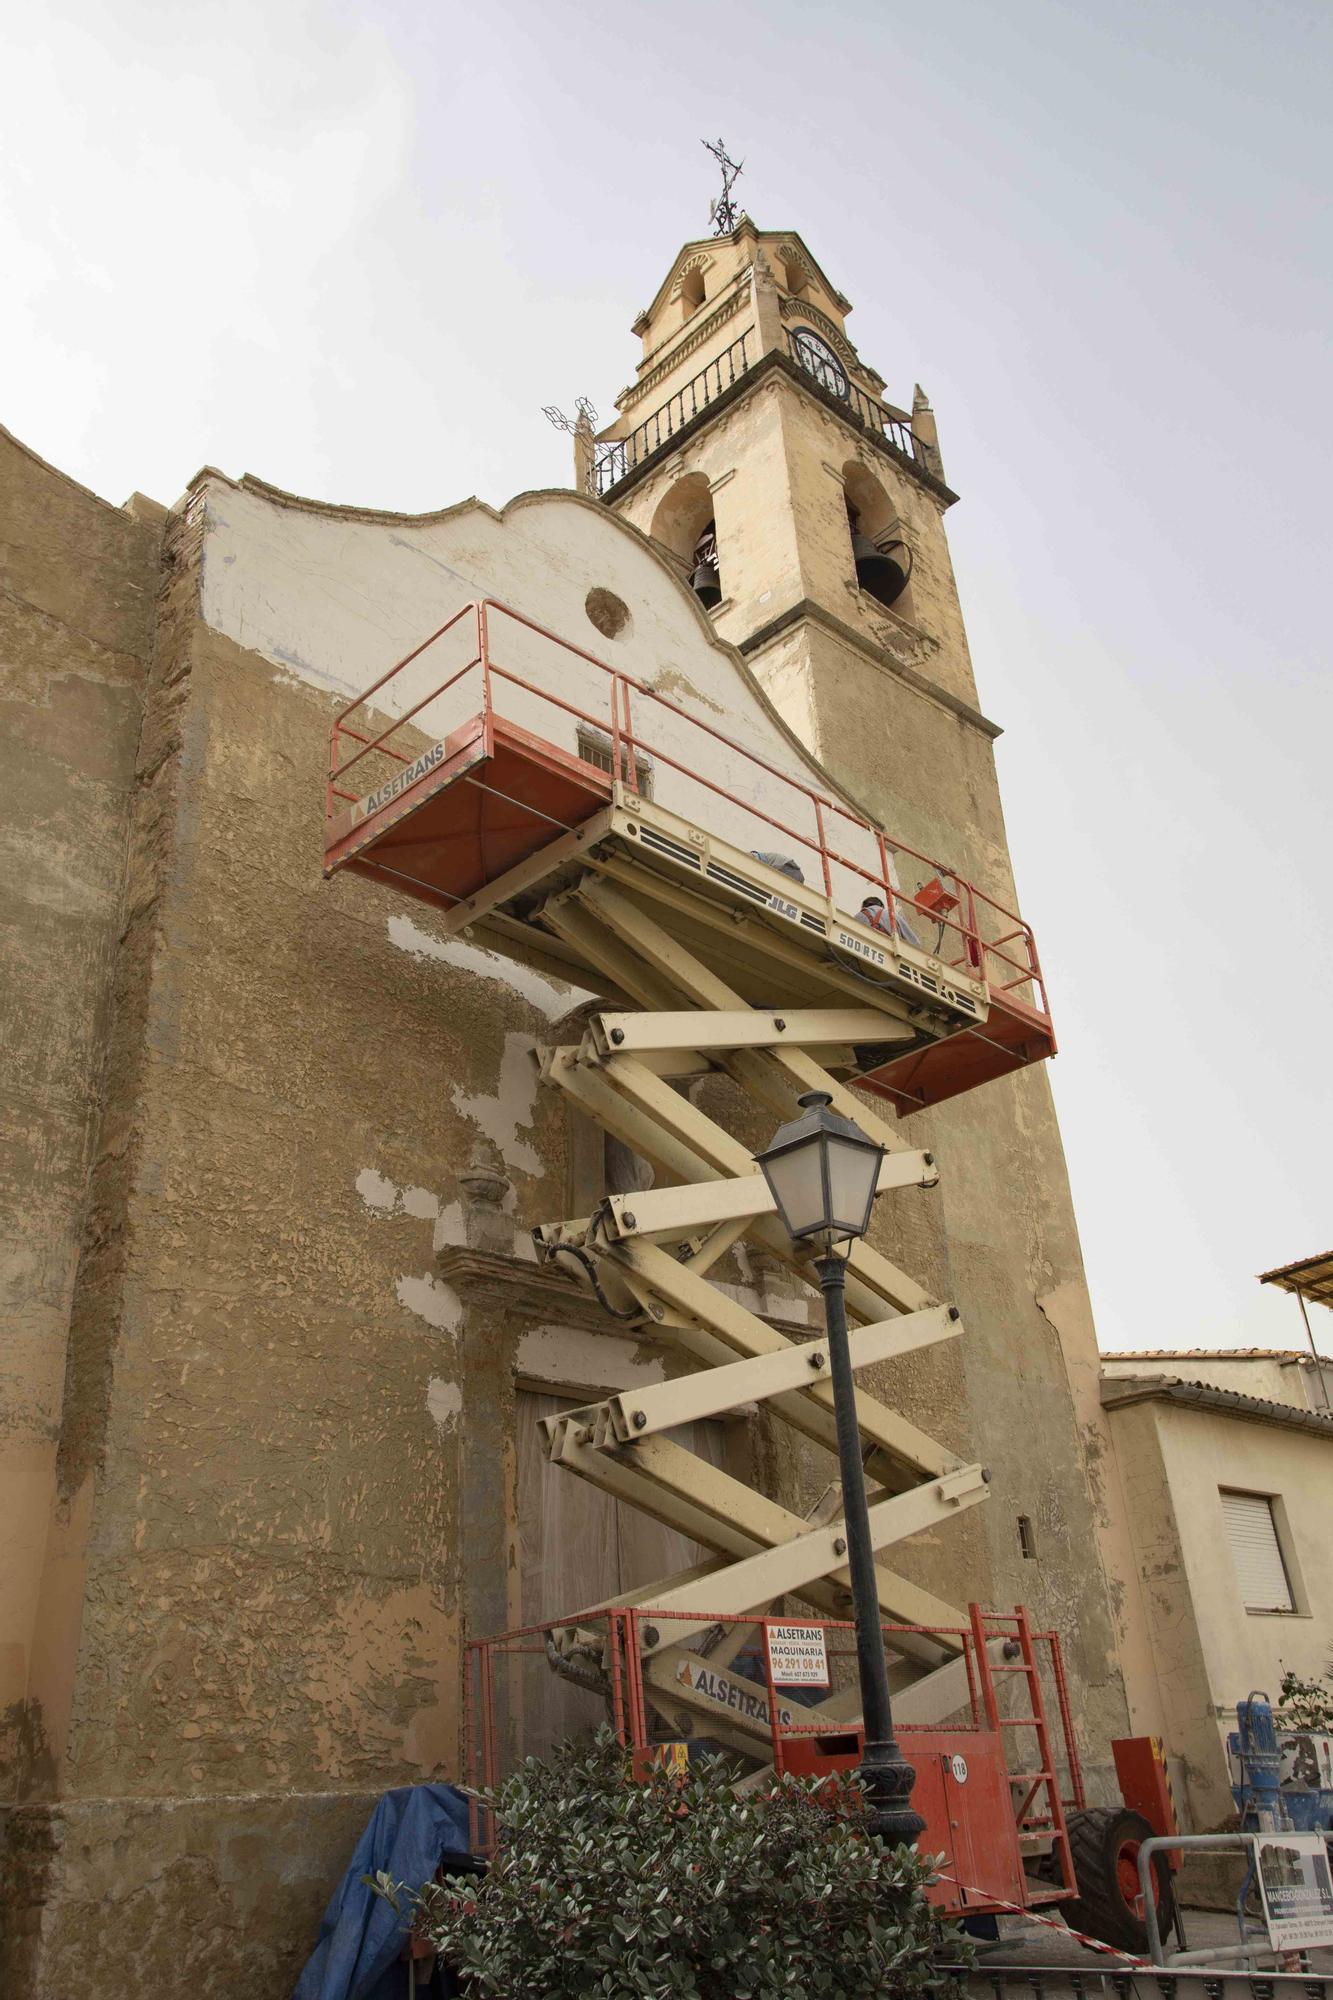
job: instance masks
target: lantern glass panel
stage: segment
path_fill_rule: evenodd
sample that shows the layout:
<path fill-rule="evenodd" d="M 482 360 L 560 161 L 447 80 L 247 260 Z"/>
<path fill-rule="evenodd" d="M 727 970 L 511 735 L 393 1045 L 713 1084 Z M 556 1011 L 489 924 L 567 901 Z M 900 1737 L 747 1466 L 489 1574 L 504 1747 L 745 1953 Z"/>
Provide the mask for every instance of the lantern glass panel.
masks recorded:
<path fill-rule="evenodd" d="M 798 1239 L 823 1227 L 825 1210 L 822 1164 L 822 1147 L 816 1134 L 810 1141 L 762 1162 L 764 1170 L 789 1232 Z"/>
<path fill-rule="evenodd" d="M 828 1218 L 830 1226 L 839 1234 L 862 1236 L 867 1229 L 882 1156 L 878 1148 L 828 1135 L 823 1141 L 828 1161 Z"/>

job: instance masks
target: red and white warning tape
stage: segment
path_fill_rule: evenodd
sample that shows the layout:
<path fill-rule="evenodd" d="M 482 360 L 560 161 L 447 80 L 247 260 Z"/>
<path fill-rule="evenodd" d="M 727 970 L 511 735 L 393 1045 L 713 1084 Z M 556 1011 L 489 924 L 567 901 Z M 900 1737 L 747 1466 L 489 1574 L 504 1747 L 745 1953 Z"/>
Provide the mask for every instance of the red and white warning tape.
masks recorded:
<path fill-rule="evenodd" d="M 1123 1963 L 1148 1970 L 1158 1970 L 1151 1961 L 1111 1946 L 1102 1941 L 1077 1931 L 1061 1920 L 1040 1915 L 1033 1911 L 1009 1902 L 988 1890 L 960 1883 L 953 1877 L 942 1875 L 938 1878 L 948 1882 L 970 1895 L 1025 1918 L 1029 1922 L 1059 1930 L 1082 1946 L 1112 1957 Z"/>

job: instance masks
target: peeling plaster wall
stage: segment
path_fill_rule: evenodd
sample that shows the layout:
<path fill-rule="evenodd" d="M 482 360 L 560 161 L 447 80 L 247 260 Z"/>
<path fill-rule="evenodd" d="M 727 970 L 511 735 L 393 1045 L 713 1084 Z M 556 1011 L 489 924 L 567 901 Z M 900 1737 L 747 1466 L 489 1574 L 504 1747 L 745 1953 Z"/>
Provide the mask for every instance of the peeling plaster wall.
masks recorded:
<path fill-rule="evenodd" d="M 1256 1687 L 1276 1695 L 1284 1667 L 1314 1679 L 1326 1672 L 1333 1621 L 1333 1567 L 1329 1560 L 1328 1522 L 1333 1516 L 1333 1440 L 1217 1412 L 1144 1402 L 1116 1406 L 1109 1414 L 1129 1498 L 1129 1524 L 1152 1632 L 1152 1650 L 1165 1711 L 1167 1739 L 1183 1760 L 1191 1827 L 1203 1832 L 1221 1825 L 1234 1810 L 1225 1752 L 1225 1735 L 1236 1727 L 1235 1705 Z M 1288 1614 L 1247 1612 L 1235 1571 L 1218 1492 L 1222 1486 L 1274 1496 L 1280 1506 L 1298 1609 Z"/>
<path fill-rule="evenodd" d="M 555 1094 L 539 1090 L 534 1052 L 588 996 L 460 940 L 364 879 L 320 877 L 325 738 L 335 709 L 467 598 L 488 591 L 592 649 L 583 599 L 598 584 L 633 607 L 616 660 L 797 775 L 828 785 L 663 561 L 605 510 L 571 495 L 528 495 L 500 516 L 474 502 L 422 522 L 314 507 L 207 474 L 157 543 L 134 544 L 159 603 L 99 835 L 127 854 L 123 890 L 108 884 L 95 921 L 108 995 L 79 1006 L 81 1076 L 101 1075 L 100 1109 L 66 1184 L 68 1357 L 30 1688 L 41 1690 L 47 1753 L 30 1761 L 13 1829 L 11 1981 L 43 2000 L 92 1962 L 115 2000 L 140 1936 L 146 1965 L 198 1908 L 209 1943 L 195 1981 L 206 2000 L 288 1990 L 294 1935 L 307 1940 L 359 1822 L 386 1786 L 458 1770 L 460 1653 L 468 1638 L 518 1621 L 516 1378 L 535 1392 L 649 1379 L 662 1358 L 623 1339 L 554 1325 L 513 1292 L 467 1284 L 450 1253 L 501 1250 L 513 1275 L 534 1222 L 564 1213 L 571 1141 Z M 1104 1597 L 1087 1560 L 1093 1517 L 1066 1371 L 1089 1339 L 1058 1142 L 1043 1078 L 1026 1076 L 910 1128 L 947 1165 L 942 1193 L 907 1192 L 876 1223 L 876 1242 L 926 1286 L 963 1303 L 968 1338 L 871 1372 L 870 1384 L 941 1440 L 999 1468 L 991 1505 L 901 1550 L 901 1568 L 947 1598 L 1026 1598 L 1069 1637 L 1097 1726 L 1117 1721 Z M 1001 887 L 1009 877 L 988 745 L 954 716 L 830 651 L 806 668 L 803 700 L 838 777 L 922 845 L 955 843 Z M 743 1456 L 777 1499 L 810 1501 L 830 1466 L 759 1415 L 743 1423 Z M 719 1274 L 800 1319 L 803 1300 L 750 1255 Z M 1011 1513 L 1025 1504 L 1049 1535 L 1038 1575 L 1018 1574 Z M 107 1894 L 103 1846 L 115 1825 L 127 1892 Z M 884 767 L 885 717 L 908 753 Z M 1035 1422 L 1049 1441 L 1039 1465 L 1029 1449 Z"/>
<path fill-rule="evenodd" d="M 195 485 L 189 515 L 202 539 L 202 607 L 209 627 L 273 662 L 276 681 L 350 694 L 368 686 L 477 598 L 514 606 L 602 664 L 554 648 L 499 611 L 489 613 L 490 651 L 497 670 L 510 669 L 610 730 L 612 667 L 669 699 L 631 698 L 636 743 L 651 765 L 653 799 L 747 850 L 772 848 L 775 823 L 810 881 L 820 876 L 811 788 L 827 794 L 830 780 L 712 627 L 669 563 L 595 502 L 569 493 L 523 495 L 500 514 L 474 501 L 424 520 L 366 517 L 289 500 L 249 481 L 236 486 L 213 474 Z M 380 719 L 411 712 L 422 742 L 441 739 L 481 710 L 481 669 L 466 670 L 476 642 L 469 617 L 446 632 L 374 697 Z M 580 725 L 569 709 L 542 699 L 496 673 L 492 694 L 499 714 L 574 753 Z M 622 633 L 608 641 L 591 623 L 584 603 L 593 587 L 611 592 L 632 609 Z M 837 843 L 865 866 L 874 866 L 877 846 L 869 833 L 842 819 Z M 865 890 L 862 878 L 834 863 L 834 895 L 852 913 Z M 739 758 L 718 729 L 750 755 Z"/>
<path fill-rule="evenodd" d="M 661 561 L 610 515 L 570 496 L 536 496 L 500 517 L 473 504 L 429 524 L 374 521 L 283 502 L 208 476 L 158 538 L 108 509 L 141 566 L 139 677 L 123 727 L 118 793 L 99 804 L 97 832 L 116 858 L 97 917 L 106 993 L 78 999 L 85 1127 L 68 1189 L 65 1317 L 53 1336 L 66 1376 L 48 1391 L 46 1524 L 31 1694 L 41 1698 L 45 1753 L 28 1761 L 13 1822 L 8 1974 L 15 1988 L 46 2000 L 92 1948 L 111 1996 L 140 1939 L 144 1965 L 197 1897 L 210 1947 L 197 1986 L 206 1995 L 286 1991 L 293 1935 L 308 1939 L 358 1823 L 385 1786 L 458 1771 L 460 1654 L 467 1637 L 517 1622 L 515 1379 L 563 1393 L 573 1370 L 593 1387 L 661 1376 L 661 1356 L 472 1294 L 435 1260 L 480 1241 L 529 1261 L 531 1225 L 565 1211 L 567 1137 L 560 1102 L 539 1087 L 534 1051 L 588 995 L 466 942 L 443 940 L 425 914 L 357 878 L 321 881 L 320 820 L 327 727 L 336 705 L 464 594 L 490 589 L 583 641 L 588 588 L 614 587 L 635 609 L 626 662 L 805 773 L 803 755 Z M 311 1834 L 297 1869 L 279 1863 L 294 1804 L 309 1799 Z M 125 1893 L 105 1900 L 103 1847 L 114 1825 Z M 795 1460 L 772 1466 L 774 1487 L 798 1478 Z M 256 1878 L 278 1867 L 271 1896 L 257 1896 Z"/>
<path fill-rule="evenodd" d="M 460 1465 L 438 1385 L 466 1383 L 466 1306 L 433 1268 L 435 1232 L 487 1120 L 506 1141 L 517 1210 L 539 1213 L 542 1177 L 562 1174 L 563 1141 L 553 1110 L 514 1080 L 546 1018 L 517 992 L 392 940 L 390 900 L 354 882 L 321 883 L 318 867 L 318 773 L 328 702 L 194 619 L 182 623 L 172 667 L 182 686 L 175 818 L 162 880 L 128 1225 L 125 1317 L 112 1382 L 83 1423 L 98 1484 L 68 1763 L 70 1790 L 86 1795 L 215 1789 L 379 1787 L 457 1766 L 456 1662 L 461 1633 Z"/>
<path fill-rule="evenodd" d="M 30 530 L 60 503 L 45 568 L 88 597 L 90 638 L 42 635 L 20 659 L 38 708 L 10 789 L 6 833 L 27 843 L 16 931 L 51 954 L 51 982 L 18 997 L 36 1035 L 66 1034 L 59 1082 L 79 1122 L 35 1194 L 13 1139 L 3 1165 L 27 1239 L 68 1246 L 44 1281 L 53 1309 L 41 1323 L 20 1296 L 21 1323 L 46 1341 L 30 1421 L 45 1450 L 46 1488 L 23 1487 L 35 1518 L 36 1669 L 14 1677 L 40 1704 L 43 1754 L 27 1758 L 13 1824 L 5 1990 L 54 1995 L 79 1962 L 86 1991 L 114 1996 L 201 1912 L 200 1994 L 285 1993 L 358 1828 L 386 1786 L 459 1771 L 459 1653 L 467 1633 L 507 1623 L 513 1511 L 513 1351 L 524 1328 L 464 1299 L 435 1267 L 436 1250 L 468 1238 L 466 1174 L 479 1160 L 506 1182 L 496 1217 L 512 1246 L 562 1205 L 566 1142 L 558 1104 L 538 1090 L 533 1048 L 584 995 L 465 944 L 448 943 L 374 887 L 320 878 L 322 768 L 333 698 L 325 685 L 211 627 L 200 610 L 205 525 L 197 507 L 173 521 L 159 571 L 157 534 L 46 475 L 16 503 Z M 138 566 L 141 597 L 71 559 L 107 516 Z M 294 655 L 317 651 L 327 571 L 316 564 L 285 626 Z M 66 906 L 78 866 L 91 878 L 78 929 L 56 895 L 42 857 L 61 857 Z M 53 749 L 46 808 L 18 782 L 37 765 L 37 730 Z M 259 541 L 245 553 L 258 597 L 271 596 Z M 112 1833 L 123 1892 L 102 1901 Z M 135 612 L 138 655 L 118 635 Z M 302 1824 L 300 1865 L 284 1854 Z"/>
<path fill-rule="evenodd" d="M 110 1022 L 132 785 L 153 629 L 161 519 L 150 507 L 114 509 L 40 461 L 0 431 L 0 917 L 6 978 L 0 990 L 0 1521 L 0 1806 L 12 1802 L 26 1766 L 43 1767 L 52 1755 L 47 1720 L 33 1687 L 33 1644 L 51 1508 L 70 1316 Z"/>

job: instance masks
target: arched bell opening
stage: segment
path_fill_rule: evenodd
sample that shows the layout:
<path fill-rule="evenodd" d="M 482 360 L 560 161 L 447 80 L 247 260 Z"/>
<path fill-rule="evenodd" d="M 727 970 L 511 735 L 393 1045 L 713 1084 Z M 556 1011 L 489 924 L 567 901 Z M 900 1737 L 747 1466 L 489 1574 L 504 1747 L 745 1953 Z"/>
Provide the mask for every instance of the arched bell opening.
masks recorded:
<path fill-rule="evenodd" d="M 670 551 L 682 565 L 692 589 L 706 609 L 721 603 L 723 593 L 713 500 L 709 481 L 703 473 L 690 473 L 676 482 L 658 505 L 650 530 L 652 537 Z"/>
<path fill-rule="evenodd" d="M 809 282 L 808 273 L 792 252 L 779 252 L 779 262 L 785 287 L 792 296 L 799 298 L 806 292 Z"/>
<path fill-rule="evenodd" d="M 687 271 L 682 279 L 680 291 L 683 320 L 688 320 L 705 301 L 706 289 L 703 271 L 697 266 Z"/>
<path fill-rule="evenodd" d="M 900 537 L 897 513 L 886 492 L 859 461 L 848 461 L 843 470 L 844 492 L 854 570 L 858 587 L 886 608 L 894 608 L 900 615 L 912 618 L 910 586 L 913 558 L 910 546 Z"/>

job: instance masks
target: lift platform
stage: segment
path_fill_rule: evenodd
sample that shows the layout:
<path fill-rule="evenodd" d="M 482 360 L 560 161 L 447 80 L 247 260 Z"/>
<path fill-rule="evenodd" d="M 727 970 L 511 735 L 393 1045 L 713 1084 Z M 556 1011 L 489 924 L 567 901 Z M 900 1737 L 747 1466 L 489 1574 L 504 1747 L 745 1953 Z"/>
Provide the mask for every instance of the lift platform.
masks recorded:
<path fill-rule="evenodd" d="M 330 744 L 326 869 L 350 868 L 433 904 L 447 928 L 558 968 L 604 999 L 586 1012 L 579 1041 L 544 1051 L 543 1080 L 655 1170 L 659 1184 L 535 1232 L 540 1252 L 591 1278 L 598 1305 L 675 1351 L 684 1375 L 549 1420 L 548 1457 L 712 1552 L 700 1572 L 658 1581 L 640 1597 L 671 1622 L 669 1656 L 644 1668 L 645 1685 L 666 1711 L 719 1607 L 736 1616 L 794 1595 L 826 1619 L 845 1617 L 849 1602 L 837 1483 L 808 1517 L 780 1506 L 676 1443 L 678 1428 L 755 1401 L 814 1444 L 835 1450 L 835 1408 L 822 1341 L 794 1342 L 711 1280 L 719 1260 L 747 1237 L 810 1283 L 807 1250 L 789 1239 L 749 1149 L 675 1085 L 719 1071 L 769 1116 L 790 1117 L 797 1094 L 819 1089 L 884 1149 L 878 1194 L 936 1184 L 939 1165 L 846 1088 L 850 1080 L 905 1111 L 952 1095 L 1053 1049 L 1035 949 L 1026 926 L 958 875 L 895 841 L 812 783 L 815 767 L 756 700 L 748 742 L 490 600 L 466 605 L 334 720 Z M 985 1475 L 861 1387 L 856 1408 L 873 1494 L 870 1529 L 875 1550 L 945 1523 L 988 1498 Z M 862 1239 L 849 1247 L 846 1286 L 854 1370 L 896 1361 L 961 1333 L 960 1316 Z M 958 1654 L 961 1612 L 883 1564 L 878 1589 L 909 1676 L 932 1675 Z M 884 905 L 878 926 L 855 914 L 871 893 Z"/>
<path fill-rule="evenodd" d="M 679 1085 L 717 1071 L 756 1109 L 789 1118 L 797 1093 L 820 1090 L 884 1149 L 877 1197 L 936 1185 L 941 1167 L 866 1101 L 878 1096 L 902 1117 L 1045 1059 L 1056 1048 L 1034 940 L 1021 919 L 956 872 L 889 836 L 823 787 L 820 772 L 757 697 L 727 735 L 695 704 L 615 669 L 491 599 L 467 604 L 336 717 L 329 740 L 325 874 L 347 869 L 432 905 L 444 927 L 589 989 L 577 1040 L 542 1051 L 542 1080 L 656 1171 L 656 1184 L 534 1231 L 539 1253 L 587 1279 L 589 1324 L 634 1331 L 664 1354 L 664 1378 L 544 1420 L 548 1459 L 699 1545 L 694 1566 L 529 1630 L 468 1644 L 470 1773 L 493 1782 L 525 1741 L 526 1698 L 509 1684 L 515 1664 L 531 1663 L 547 1690 L 608 1716 L 637 1758 L 700 1741 L 737 1753 L 758 1785 L 775 1769 L 816 1774 L 859 1763 L 862 1746 L 840 1481 L 836 1477 L 802 1512 L 775 1501 L 679 1442 L 690 1426 L 757 1404 L 789 1438 L 822 1447 L 835 1474 L 836 1425 L 826 1340 L 766 1316 L 713 1274 L 742 1238 L 812 1286 L 807 1250 L 790 1239 L 750 1150 Z M 1086 1809 L 1057 1638 L 1032 1632 L 1025 1613 L 963 1612 L 890 1563 L 894 1544 L 939 1531 L 990 1496 L 986 1471 L 932 1438 L 870 1388 L 867 1373 L 962 1336 L 962 1318 L 862 1238 L 848 1248 L 845 1291 L 880 1613 L 897 1723 L 917 1772 L 928 1847 L 948 1857 L 931 1895 L 949 1911 L 1028 1910 L 1077 1895 L 1112 1913 L 1118 1940 L 1139 1949 L 1144 1920 L 1119 1887 L 1126 1842 L 1154 1829 L 1134 1816 Z M 775 1676 L 768 1633 L 794 1616 L 817 1623 L 831 1665 L 824 1691 L 806 1707 Z"/>
<path fill-rule="evenodd" d="M 856 1008 L 880 1017 L 828 1064 L 905 1115 L 1051 1056 L 1056 1046 L 1034 939 L 1026 923 L 963 877 L 888 835 L 813 783 L 814 767 L 789 743 L 785 760 L 718 728 L 671 696 L 599 660 L 491 599 L 467 604 L 336 717 L 330 734 L 324 872 L 350 869 L 436 907 L 446 929 L 566 972 L 572 982 L 612 997 L 630 997 L 576 916 L 581 896 L 599 882 L 680 942 L 750 1007 Z M 866 897 L 880 897 L 884 911 L 877 928 L 859 916 Z"/>

